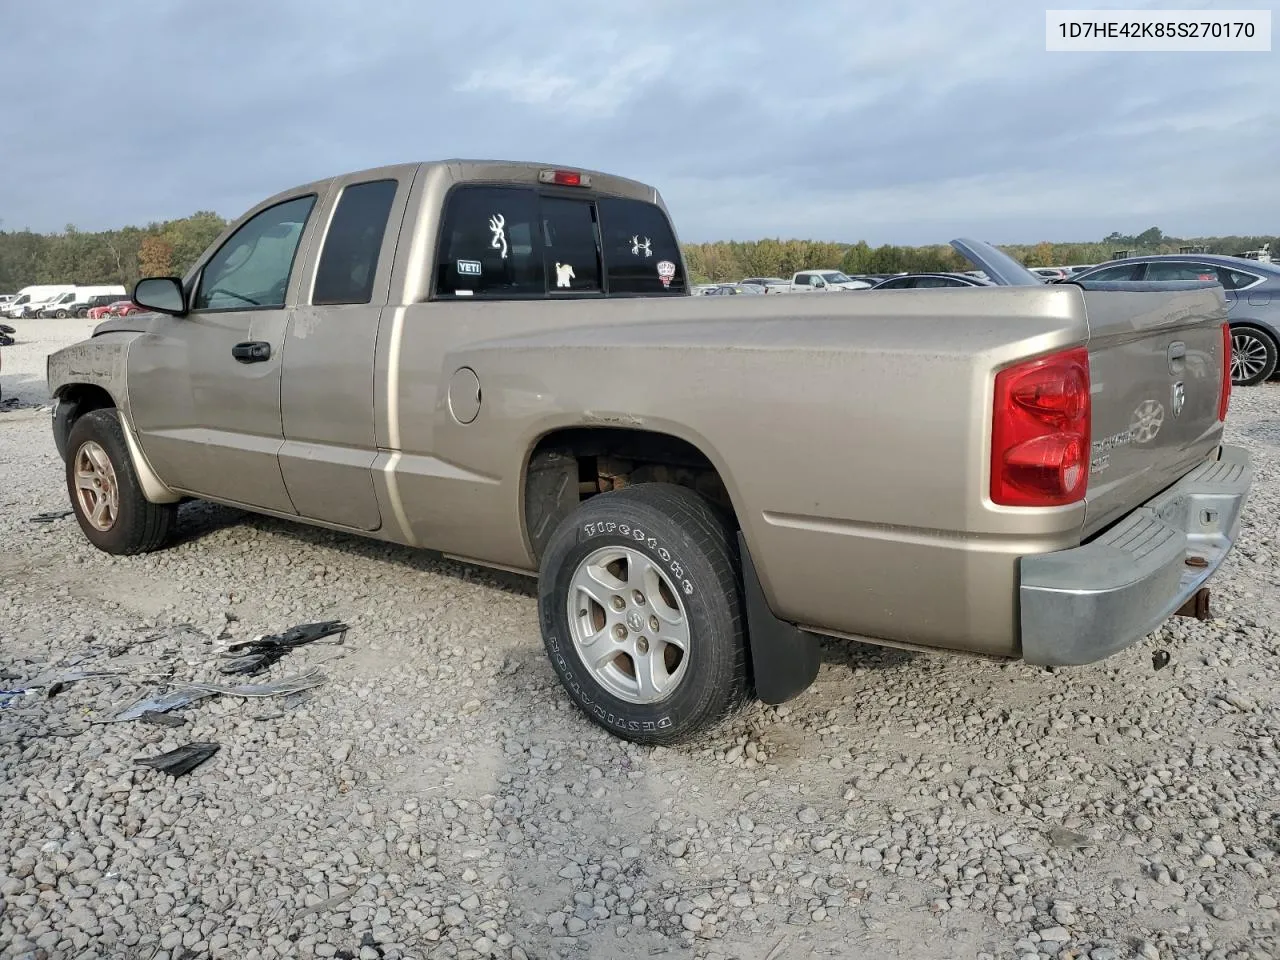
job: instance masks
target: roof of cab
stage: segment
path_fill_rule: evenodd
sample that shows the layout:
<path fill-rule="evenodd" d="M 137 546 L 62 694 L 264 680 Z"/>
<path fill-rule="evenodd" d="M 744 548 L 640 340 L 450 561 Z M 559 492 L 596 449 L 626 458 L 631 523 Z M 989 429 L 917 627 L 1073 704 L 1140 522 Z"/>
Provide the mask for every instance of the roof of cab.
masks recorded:
<path fill-rule="evenodd" d="M 588 168 L 545 162 L 452 158 L 440 160 L 395 164 L 339 173 L 307 183 L 293 186 L 280 193 L 294 193 L 306 189 L 318 189 L 338 179 L 372 179 L 403 175 L 417 171 L 428 176 L 439 176 L 453 182 L 478 181 L 506 181 L 538 183 L 538 172 L 545 170 L 567 170 L 580 173 L 590 178 L 590 190 L 660 203 L 657 189 L 640 181 Z"/>

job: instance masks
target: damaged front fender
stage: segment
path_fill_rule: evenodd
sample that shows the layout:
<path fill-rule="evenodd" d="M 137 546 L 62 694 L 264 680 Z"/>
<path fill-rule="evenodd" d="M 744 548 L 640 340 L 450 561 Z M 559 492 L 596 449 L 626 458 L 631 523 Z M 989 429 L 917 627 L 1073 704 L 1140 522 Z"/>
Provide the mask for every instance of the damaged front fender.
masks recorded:
<path fill-rule="evenodd" d="M 49 355 L 46 366 L 46 378 L 51 395 L 60 399 L 69 387 L 80 385 L 99 387 L 109 394 L 117 408 L 124 408 L 127 402 L 126 387 L 126 362 L 128 345 L 137 333 L 112 333 L 75 343 Z"/>
<path fill-rule="evenodd" d="M 135 472 L 144 495 L 150 501 L 156 503 L 177 503 L 182 497 L 166 485 L 153 470 L 138 442 L 129 409 L 126 377 L 128 348 L 133 339 L 140 334 L 136 331 L 111 331 L 71 345 L 50 355 L 46 365 L 46 378 L 50 393 L 55 399 L 53 418 L 55 441 L 61 455 L 66 458 L 65 441 L 76 418 L 87 410 L 114 407 L 117 411 Z"/>

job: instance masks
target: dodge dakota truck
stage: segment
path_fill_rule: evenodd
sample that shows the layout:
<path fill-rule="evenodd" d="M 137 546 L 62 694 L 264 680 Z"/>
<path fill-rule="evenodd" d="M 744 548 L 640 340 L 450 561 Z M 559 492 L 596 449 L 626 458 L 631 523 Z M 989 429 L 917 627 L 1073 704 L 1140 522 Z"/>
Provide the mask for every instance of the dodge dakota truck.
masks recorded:
<path fill-rule="evenodd" d="M 1207 582 L 1233 544 L 1253 473 L 1245 451 L 1221 443 L 1231 388 L 1224 293 L 1214 283 L 1048 285 L 986 242 L 954 241 L 995 284 L 976 288 L 847 293 L 836 297 L 696 298 L 666 206 L 655 188 L 600 172 L 515 162 L 447 161 L 385 167 L 310 183 L 266 199 L 228 227 L 185 277 L 144 278 L 131 297 L 146 312 L 109 320 L 47 361 L 54 430 L 71 504 L 88 541 L 111 554 L 135 554 L 164 546 L 184 500 L 200 498 L 537 577 L 539 627 L 552 666 L 570 697 L 594 722 L 624 738 L 660 744 L 692 736 L 752 697 L 775 704 L 800 694 L 817 675 L 820 636 L 1058 665 L 1088 664 L 1136 643 L 1174 614 L 1207 616 Z"/>

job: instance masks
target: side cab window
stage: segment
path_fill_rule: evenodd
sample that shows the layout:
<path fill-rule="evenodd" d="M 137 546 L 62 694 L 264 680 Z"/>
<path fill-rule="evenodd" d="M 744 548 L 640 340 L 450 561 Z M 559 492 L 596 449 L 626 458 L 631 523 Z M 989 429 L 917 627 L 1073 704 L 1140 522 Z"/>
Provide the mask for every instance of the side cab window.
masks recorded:
<path fill-rule="evenodd" d="M 299 244 L 316 197 L 309 195 L 285 201 L 259 212 L 239 227 L 212 256 L 202 269 L 192 306 L 192 310 L 245 310 L 283 307 Z"/>

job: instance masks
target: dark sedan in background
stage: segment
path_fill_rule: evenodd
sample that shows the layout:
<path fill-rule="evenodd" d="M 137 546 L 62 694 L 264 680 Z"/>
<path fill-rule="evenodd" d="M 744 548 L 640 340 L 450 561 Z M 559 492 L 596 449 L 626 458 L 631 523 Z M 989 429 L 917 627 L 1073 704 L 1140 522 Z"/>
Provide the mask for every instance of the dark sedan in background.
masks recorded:
<path fill-rule="evenodd" d="M 916 273 L 895 276 L 881 282 L 872 287 L 873 290 L 908 289 L 958 287 L 982 287 L 994 285 L 990 281 L 964 273 Z"/>
<path fill-rule="evenodd" d="M 1280 265 L 1230 256 L 1202 254 L 1173 254 L 1135 257 L 1099 265 L 1058 282 L 1094 281 L 1109 282 L 1131 282 L 1218 281 L 1225 290 L 1233 343 L 1232 374 L 1233 386 L 1253 386 L 1275 376 L 1280 355 Z"/>

